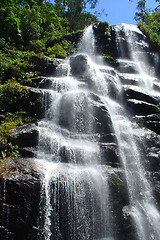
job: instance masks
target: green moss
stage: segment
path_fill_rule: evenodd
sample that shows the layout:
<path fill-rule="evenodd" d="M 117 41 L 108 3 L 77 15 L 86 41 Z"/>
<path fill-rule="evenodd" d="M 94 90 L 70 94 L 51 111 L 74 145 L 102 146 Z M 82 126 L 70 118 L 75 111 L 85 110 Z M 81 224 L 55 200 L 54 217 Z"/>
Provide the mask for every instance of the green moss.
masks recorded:
<path fill-rule="evenodd" d="M 104 56 L 105 61 L 108 63 L 113 63 L 114 62 L 114 58 L 109 54 L 108 54 Z"/>
<path fill-rule="evenodd" d="M 117 179 L 113 179 L 111 183 L 112 185 L 112 186 L 116 187 L 118 194 L 120 191 L 120 181 Z"/>
<path fill-rule="evenodd" d="M 32 50 L 32 52 L 22 51 L 10 49 L 6 49 L 0 52 L 0 81 L 1 83 L 5 83 L 9 79 L 15 78 L 18 82 L 19 81 L 24 77 L 26 73 L 31 71 L 34 69 L 34 65 L 29 61 L 30 57 L 35 54 Z"/>
<path fill-rule="evenodd" d="M 15 81 L 9 80 L 8 81 L 8 82 L 2 85 L 0 85 L 0 99 L 1 113 L 10 112 L 22 111 L 26 109 L 27 108 L 28 110 L 29 98 L 29 93 L 27 88 L 23 86 L 19 83 Z"/>
<path fill-rule="evenodd" d="M 12 131 L 19 126 L 23 125 L 25 123 L 33 121 L 33 119 L 28 113 L 24 112 L 18 112 L 14 113 L 7 113 L 4 120 L 5 121 L 1 121 L 0 130 L 0 158 L 4 158 L 17 157 L 19 156 L 18 146 L 13 144 L 15 143 L 14 142 L 15 136 L 12 135 Z"/>

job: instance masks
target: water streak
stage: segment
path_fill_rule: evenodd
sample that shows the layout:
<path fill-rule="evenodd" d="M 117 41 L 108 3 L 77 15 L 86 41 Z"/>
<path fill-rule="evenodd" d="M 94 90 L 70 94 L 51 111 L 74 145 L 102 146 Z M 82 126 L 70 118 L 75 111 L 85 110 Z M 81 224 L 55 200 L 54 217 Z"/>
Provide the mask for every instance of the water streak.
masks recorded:
<path fill-rule="evenodd" d="M 156 56 L 152 53 L 151 55 L 148 43 L 146 42 L 146 38 L 140 30 L 139 28 L 134 25 L 128 24 L 121 24 L 116 26 L 115 27 L 116 39 L 118 47 L 119 55 L 121 58 L 126 60 L 128 58 L 132 61 L 135 66 L 135 72 L 136 70 L 139 74 L 139 85 L 148 90 L 152 90 L 153 88 L 153 79 L 155 75 L 155 71 L 153 66 L 150 62 L 154 63 L 156 60 Z"/>

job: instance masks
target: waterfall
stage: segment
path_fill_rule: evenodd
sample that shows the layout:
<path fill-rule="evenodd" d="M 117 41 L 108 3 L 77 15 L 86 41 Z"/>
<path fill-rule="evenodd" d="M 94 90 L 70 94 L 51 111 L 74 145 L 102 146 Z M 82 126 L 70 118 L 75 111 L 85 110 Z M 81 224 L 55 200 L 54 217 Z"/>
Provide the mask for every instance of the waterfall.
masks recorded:
<path fill-rule="evenodd" d="M 113 176 L 120 174 L 125 183 L 126 198 L 125 203 L 120 212 L 121 220 L 126 211 L 130 218 L 131 223 L 135 231 L 135 235 L 130 239 L 143 240 L 156 240 L 160 239 L 160 231 L 159 227 L 160 217 L 152 192 L 152 188 L 150 183 L 147 179 L 140 152 L 133 131 L 132 124 L 127 116 L 126 110 L 122 100 L 122 93 L 123 87 L 119 79 L 119 75 L 112 67 L 95 64 L 96 55 L 94 49 L 95 40 L 91 25 L 85 31 L 79 46 L 79 52 L 75 55 L 70 57 L 69 61 L 57 68 L 58 76 L 47 78 L 51 83 L 50 89 L 44 91 L 44 100 L 45 118 L 40 121 L 38 126 L 39 132 L 39 143 L 36 161 L 42 173 L 41 188 L 40 218 L 39 223 L 41 231 L 40 239 L 45 240 L 103 240 L 119 240 L 123 239 L 123 232 L 120 231 L 117 222 L 116 204 L 112 200 L 113 190 L 113 185 L 119 184 L 118 180 L 114 180 Z M 109 152 L 115 147 L 119 161 L 118 159 L 114 166 L 113 159 Z M 133 62 L 135 57 L 132 51 L 132 46 L 128 45 L 128 54 Z M 122 44 L 120 47 L 121 62 L 126 57 L 123 52 Z M 120 33 L 121 29 L 116 29 L 117 39 L 122 41 Z M 145 88 L 152 87 L 150 83 L 140 85 Z M 145 74 L 139 71 L 139 67 L 143 71 L 142 67 L 138 66 L 138 74 Z M 129 36 L 128 42 L 134 42 Z M 155 75 L 152 71 L 150 80 Z M 121 171 L 117 170 L 121 167 Z M 146 75 L 151 74 L 147 72 Z"/>
<path fill-rule="evenodd" d="M 85 29 L 85 34 L 83 34 L 81 41 L 80 41 L 78 49 L 79 49 L 79 52 L 83 53 L 87 53 L 89 56 L 93 58 L 95 55 L 95 39 L 94 37 L 92 25 L 91 25 Z"/>
<path fill-rule="evenodd" d="M 152 53 L 150 53 L 149 45 L 146 41 L 146 38 L 142 32 L 135 25 L 127 24 L 123 23 L 125 24 L 121 24 L 114 27 L 115 28 L 117 45 L 118 45 L 119 56 L 121 57 L 121 64 L 123 64 L 126 59 L 129 58 L 129 59 L 135 66 L 135 71 L 137 71 L 138 75 L 138 79 L 139 85 L 148 90 L 152 90 L 153 86 L 153 78 L 155 77 L 155 73 L 153 65 L 154 64 L 156 60 L 156 56 Z"/>

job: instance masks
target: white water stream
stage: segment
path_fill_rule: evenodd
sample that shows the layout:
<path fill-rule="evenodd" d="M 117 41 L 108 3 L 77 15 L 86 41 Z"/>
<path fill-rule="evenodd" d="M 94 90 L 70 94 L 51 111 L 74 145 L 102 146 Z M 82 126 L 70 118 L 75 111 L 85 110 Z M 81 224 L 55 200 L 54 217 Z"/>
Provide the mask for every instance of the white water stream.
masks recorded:
<path fill-rule="evenodd" d="M 84 33 L 80 46 L 81 52 L 85 53 L 89 55 L 82 55 L 87 61 L 87 70 L 82 79 L 71 76 L 70 65 L 66 71 L 67 62 L 65 65 L 64 76 L 49 78 L 52 83 L 52 89 L 44 91 L 44 99 L 46 102 L 46 97 L 45 93 L 48 94 L 48 107 L 46 107 L 46 117 L 39 124 L 39 130 L 40 136 L 37 160 L 44 175 L 42 182 L 41 205 L 41 226 L 43 229 L 41 239 L 46 240 L 76 240 L 115 239 L 119 240 L 112 218 L 110 192 L 108 184 L 108 174 L 107 167 L 101 164 L 101 156 L 99 144 L 94 127 L 94 112 L 89 100 L 91 93 L 98 94 L 100 100 L 109 112 L 118 144 L 121 165 L 123 170 L 127 185 L 127 190 L 130 202 L 128 209 L 137 232 L 137 236 L 139 240 L 160 240 L 160 216 L 153 198 L 150 184 L 146 178 L 146 174 L 141 162 L 141 159 L 138 147 L 135 142 L 132 127 L 121 101 L 121 93 L 122 87 L 117 74 L 110 74 L 111 68 L 106 66 L 96 65 L 92 60 L 96 58 L 94 51 L 94 36 L 91 26 Z M 113 98 L 110 90 L 112 85 L 115 94 Z M 61 65 L 61 70 L 64 69 Z"/>
<path fill-rule="evenodd" d="M 127 60 L 126 59 L 126 51 L 128 51 L 129 58 L 131 63 L 135 64 L 136 71 L 138 72 L 137 77 L 140 86 L 147 90 L 152 90 L 153 88 L 153 80 L 155 76 L 155 73 L 154 68 L 151 64 L 151 61 L 153 64 L 156 60 L 156 56 L 150 52 L 149 48 L 149 44 L 146 42 L 146 38 L 141 31 L 136 25 L 128 24 L 123 23 L 116 26 L 115 27 L 115 28 L 117 43 L 119 50 L 119 55 L 122 59 L 121 58 L 122 62 Z M 126 45 L 125 47 L 123 46 Z"/>

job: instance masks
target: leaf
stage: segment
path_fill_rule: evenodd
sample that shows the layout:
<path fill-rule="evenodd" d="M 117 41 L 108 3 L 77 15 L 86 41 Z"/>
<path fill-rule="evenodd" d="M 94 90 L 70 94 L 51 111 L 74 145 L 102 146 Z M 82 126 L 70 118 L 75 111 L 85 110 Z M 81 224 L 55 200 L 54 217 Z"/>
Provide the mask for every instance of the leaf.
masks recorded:
<path fill-rule="evenodd" d="M 1 152 L 2 158 L 5 158 L 7 156 L 6 152 L 2 151 Z"/>

